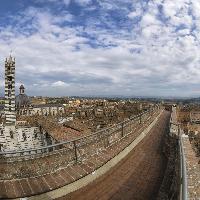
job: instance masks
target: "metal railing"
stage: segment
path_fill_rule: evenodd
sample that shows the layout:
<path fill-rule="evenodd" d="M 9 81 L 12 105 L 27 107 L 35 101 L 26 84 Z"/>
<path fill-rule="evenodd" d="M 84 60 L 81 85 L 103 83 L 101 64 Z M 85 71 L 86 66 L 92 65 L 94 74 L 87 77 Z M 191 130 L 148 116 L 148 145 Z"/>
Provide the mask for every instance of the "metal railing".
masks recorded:
<path fill-rule="evenodd" d="M 111 127 L 106 128 L 98 131 L 94 133 L 81 137 L 77 138 L 77 139 L 60 142 L 55 144 L 37 148 L 32 149 L 28 149 L 13 151 L 8 151 L 0 152 L 0 157 L 1 159 L 4 155 L 7 158 L 15 156 L 32 155 L 40 154 L 49 153 L 55 150 L 55 151 L 59 149 L 69 147 L 69 149 L 72 143 L 73 145 L 75 150 L 76 147 L 79 143 L 79 141 L 83 141 L 86 139 L 93 138 L 93 137 L 101 135 L 102 136 L 110 135 L 115 132 L 121 130 L 122 134 L 123 137 L 125 133 L 125 129 L 127 129 L 127 126 L 134 122 L 134 121 L 139 120 L 139 124 L 140 123 L 146 119 L 148 117 L 146 115 L 153 112 L 156 109 L 154 108 L 137 115 L 130 118 Z"/>
<path fill-rule="evenodd" d="M 55 171 L 60 168 L 62 168 L 74 163 L 79 162 L 93 155 L 98 154 L 102 151 L 115 144 L 123 138 L 127 137 L 131 135 L 131 142 L 136 138 L 140 131 L 140 128 L 148 126 L 154 119 L 160 112 L 159 107 L 153 107 L 153 108 L 122 122 L 112 126 L 113 127 L 106 128 L 96 132 L 83 137 L 78 138 L 74 140 L 66 141 L 51 145 L 33 149 L 29 149 L 17 151 L 12 151 L 0 152 L 0 179 L 7 179 L 28 177 L 35 176 Z"/>

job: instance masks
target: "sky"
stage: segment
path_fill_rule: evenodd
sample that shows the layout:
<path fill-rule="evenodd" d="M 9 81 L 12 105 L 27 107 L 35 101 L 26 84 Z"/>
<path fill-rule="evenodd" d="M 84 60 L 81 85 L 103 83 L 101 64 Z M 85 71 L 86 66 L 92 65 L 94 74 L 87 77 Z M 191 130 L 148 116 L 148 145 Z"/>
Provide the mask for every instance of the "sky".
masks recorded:
<path fill-rule="evenodd" d="M 127 96 L 174 96 L 181 97 L 200 96 L 200 1 L 192 0 L 78 0 L 0 0 L 0 95 L 4 95 L 4 61 L 11 53 L 16 59 L 16 94 L 20 85 L 24 83 L 27 95 L 58 96 L 110 96 L 114 95 Z"/>

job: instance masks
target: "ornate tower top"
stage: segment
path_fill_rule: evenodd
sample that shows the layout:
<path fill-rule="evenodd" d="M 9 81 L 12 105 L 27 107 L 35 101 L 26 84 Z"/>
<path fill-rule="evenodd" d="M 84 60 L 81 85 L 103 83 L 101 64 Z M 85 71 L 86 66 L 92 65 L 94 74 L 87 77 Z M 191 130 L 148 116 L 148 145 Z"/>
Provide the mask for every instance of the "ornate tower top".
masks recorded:
<path fill-rule="evenodd" d="M 15 58 L 10 55 L 8 58 L 6 58 L 5 62 L 8 63 L 14 63 L 15 62 Z"/>
<path fill-rule="evenodd" d="M 20 90 L 20 94 L 24 94 L 25 93 L 25 89 L 23 85 L 21 85 L 19 89 Z"/>

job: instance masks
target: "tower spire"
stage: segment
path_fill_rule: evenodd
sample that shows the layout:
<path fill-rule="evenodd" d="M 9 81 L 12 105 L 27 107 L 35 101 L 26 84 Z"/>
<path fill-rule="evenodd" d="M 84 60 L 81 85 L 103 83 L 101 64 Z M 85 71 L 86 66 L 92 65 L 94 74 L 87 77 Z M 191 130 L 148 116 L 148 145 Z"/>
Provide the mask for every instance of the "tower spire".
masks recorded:
<path fill-rule="evenodd" d="M 9 60 L 12 60 L 12 50 L 10 50 Z"/>

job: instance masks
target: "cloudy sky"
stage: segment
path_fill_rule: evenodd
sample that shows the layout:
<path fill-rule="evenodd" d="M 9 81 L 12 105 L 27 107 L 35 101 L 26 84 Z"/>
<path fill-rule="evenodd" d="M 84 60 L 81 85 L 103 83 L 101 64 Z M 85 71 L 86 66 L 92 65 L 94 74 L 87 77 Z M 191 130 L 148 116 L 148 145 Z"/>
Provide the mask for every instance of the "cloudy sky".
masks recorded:
<path fill-rule="evenodd" d="M 4 60 L 12 50 L 12 55 L 16 57 L 16 74 L 17 88 L 22 82 L 25 86 L 27 94 L 34 95 L 64 96 L 69 95 L 95 95 L 160 96 L 200 96 L 200 1 L 194 0 L 72 0 L 1 0 L 0 5 L 0 83 L 1 95 L 3 95 L 4 73 Z"/>

